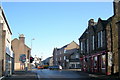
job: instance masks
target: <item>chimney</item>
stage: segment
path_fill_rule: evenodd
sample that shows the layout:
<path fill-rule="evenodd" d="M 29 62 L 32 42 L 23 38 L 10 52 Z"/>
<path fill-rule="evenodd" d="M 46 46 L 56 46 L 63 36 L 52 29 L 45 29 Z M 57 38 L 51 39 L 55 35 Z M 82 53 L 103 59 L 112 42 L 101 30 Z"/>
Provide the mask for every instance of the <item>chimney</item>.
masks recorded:
<path fill-rule="evenodd" d="M 25 43 L 25 38 L 23 34 L 20 34 L 19 36 L 19 40 L 24 43 Z"/>
<path fill-rule="evenodd" d="M 94 26 L 94 22 L 95 24 L 94 19 L 90 19 L 88 22 L 88 26 Z"/>
<path fill-rule="evenodd" d="M 114 0 L 113 4 L 114 10 L 114 15 L 119 16 L 120 16 L 120 0 Z"/>

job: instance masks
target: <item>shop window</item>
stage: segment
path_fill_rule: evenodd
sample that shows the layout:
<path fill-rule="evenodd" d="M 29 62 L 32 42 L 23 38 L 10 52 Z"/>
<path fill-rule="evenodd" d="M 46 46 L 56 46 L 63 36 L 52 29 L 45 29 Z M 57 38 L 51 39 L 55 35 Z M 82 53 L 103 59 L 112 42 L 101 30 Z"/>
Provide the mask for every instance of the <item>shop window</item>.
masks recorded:
<path fill-rule="evenodd" d="M 76 68 L 80 68 L 80 64 L 76 64 Z"/>
<path fill-rule="evenodd" d="M 94 57 L 94 68 L 97 68 L 97 57 L 98 56 Z"/>
<path fill-rule="evenodd" d="M 74 68 L 75 68 L 75 64 L 71 64 L 71 67 Z"/>
<path fill-rule="evenodd" d="M 102 55 L 102 59 L 101 64 L 102 64 L 102 68 L 105 68 L 105 62 L 106 58 L 105 60 L 105 55 Z"/>

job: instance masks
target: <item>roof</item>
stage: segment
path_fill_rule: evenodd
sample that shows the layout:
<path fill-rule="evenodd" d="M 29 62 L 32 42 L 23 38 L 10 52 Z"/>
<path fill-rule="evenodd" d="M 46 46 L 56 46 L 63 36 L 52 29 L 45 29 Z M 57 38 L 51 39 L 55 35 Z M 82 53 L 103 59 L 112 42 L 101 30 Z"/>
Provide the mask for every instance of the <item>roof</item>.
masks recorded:
<path fill-rule="evenodd" d="M 25 44 L 24 45 L 24 46 L 31 50 L 32 49 Z M 16 40 L 19 41 L 19 39 L 15 38 L 12 40 L 12 42 Z"/>
<path fill-rule="evenodd" d="M 12 32 L 9 26 L 7 19 L 6 19 L 4 11 L 1 6 L 0 6 L 2 13 L 3 16 L 7 25 L 10 32 L 12 35 Z"/>
<path fill-rule="evenodd" d="M 107 25 L 108 24 L 108 20 L 103 20 L 100 18 L 99 17 L 99 22 L 100 20 L 103 27 Z"/>

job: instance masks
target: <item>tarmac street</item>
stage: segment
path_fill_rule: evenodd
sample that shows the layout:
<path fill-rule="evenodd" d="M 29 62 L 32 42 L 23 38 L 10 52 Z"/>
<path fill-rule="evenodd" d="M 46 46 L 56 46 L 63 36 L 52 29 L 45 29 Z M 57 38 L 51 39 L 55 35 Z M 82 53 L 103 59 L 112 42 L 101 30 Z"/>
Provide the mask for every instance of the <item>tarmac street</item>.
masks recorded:
<path fill-rule="evenodd" d="M 87 73 L 80 71 L 63 70 L 56 70 L 42 69 L 34 69 L 30 71 L 15 71 L 13 75 L 12 76 L 3 78 L 2 80 L 116 80 L 120 80 L 119 78 L 113 78 L 111 79 L 111 77 L 103 75 L 99 75 L 95 74 Z"/>

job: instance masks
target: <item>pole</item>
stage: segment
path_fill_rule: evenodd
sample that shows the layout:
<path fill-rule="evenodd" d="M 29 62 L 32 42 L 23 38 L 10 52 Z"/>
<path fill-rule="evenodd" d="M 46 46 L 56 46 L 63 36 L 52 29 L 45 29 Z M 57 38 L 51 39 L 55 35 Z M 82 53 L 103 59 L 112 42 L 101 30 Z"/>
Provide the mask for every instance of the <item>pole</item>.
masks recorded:
<path fill-rule="evenodd" d="M 31 54 L 32 52 L 32 41 L 36 39 L 33 39 L 35 38 L 31 39 Z"/>

